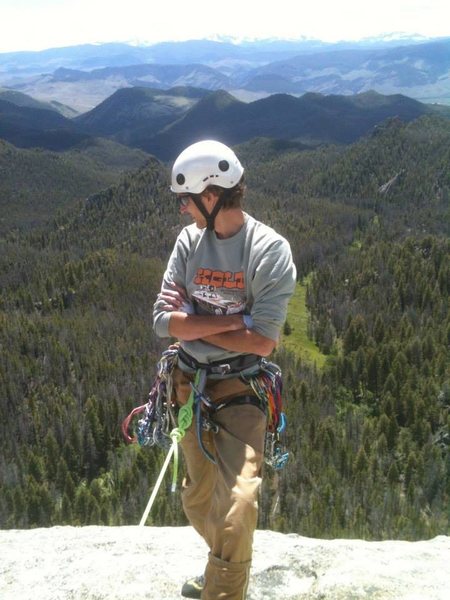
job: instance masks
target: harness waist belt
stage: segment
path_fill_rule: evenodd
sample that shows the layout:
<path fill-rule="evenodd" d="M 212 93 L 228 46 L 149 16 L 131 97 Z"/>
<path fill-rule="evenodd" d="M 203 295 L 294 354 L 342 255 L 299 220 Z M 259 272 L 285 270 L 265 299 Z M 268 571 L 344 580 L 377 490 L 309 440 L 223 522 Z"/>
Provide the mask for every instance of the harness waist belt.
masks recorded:
<path fill-rule="evenodd" d="M 222 361 L 213 361 L 209 363 L 204 363 L 198 362 L 195 358 L 191 356 L 180 347 L 178 350 L 178 357 L 184 364 L 193 369 L 203 369 L 209 374 L 223 374 L 238 373 L 243 370 L 259 364 L 262 357 L 255 354 L 244 354 Z"/>
<path fill-rule="evenodd" d="M 241 396 L 234 397 L 229 400 L 215 406 L 216 411 L 221 409 L 238 405 L 250 405 L 254 406 L 258 408 L 265 414 L 267 414 L 267 402 L 263 400 L 256 396 L 250 395 L 245 395 Z"/>

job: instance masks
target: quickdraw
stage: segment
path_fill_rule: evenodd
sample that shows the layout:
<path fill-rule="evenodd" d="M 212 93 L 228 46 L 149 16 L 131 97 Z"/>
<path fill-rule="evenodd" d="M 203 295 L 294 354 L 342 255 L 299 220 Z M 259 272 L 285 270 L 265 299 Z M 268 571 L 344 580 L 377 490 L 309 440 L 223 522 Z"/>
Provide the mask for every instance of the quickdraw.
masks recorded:
<path fill-rule="evenodd" d="M 204 370 L 198 370 L 195 379 L 195 383 L 192 387 L 191 393 L 187 403 L 180 408 L 178 416 L 178 427 L 173 428 L 170 434 L 171 444 L 164 463 L 141 519 L 139 525 L 144 526 L 170 461 L 173 454 L 174 462 L 171 492 L 175 492 L 178 472 L 178 445 L 184 436 L 187 429 L 191 426 L 193 417 L 193 407 L 195 394 L 194 387 L 202 391 L 206 381 L 206 374 Z"/>
<path fill-rule="evenodd" d="M 280 367 L 274 363 L 262 359 L 260 365 L 261 371 L 255 376 L 250 377 L 247 381 L 251 386 L 257 396 L 262 400 L 267 402 L 268 417 L 267 428 L 268 432 L 276 433 L 281 418 L 282 410 L 282 373 Z"/>
<path fill-rule="evenodd" d="M 287 425 L 286 415 L 282 410 L 282 373 L 280 367 L 274 363 L 262 359 L 261 364 L 261 371 L 257 376 L 249 378 L 249 382 L 256 395 L 262 400 L 267 401 L 267 428 L 265 440 L 265 449 L 264 454 L 266 463 L 274 469 L 279 470 L 285 466 L 289 457 L 289 453 L 284 447 L 282 437 L 285 433 Z"/>
<path fill-rule="evenodd" d="M 265 462 L 275 470 L 280 470 L 285 466 L 289 458 L 289 452 L 285 450 L 281 440 L 281 436 L 285 431 L 287 423 L 285 413 L 281 413 L 280 424 L 275 433 L 271 432 L 266 432 L 265 445 Z"/>
<path fill-rule="evenodd" d="M 128 443 L 137 443 L 141 446 L 158 446 L 166 450 L 171 446 L 170 431 L 176 423 L 176 417 L 170 401 L 172 394 L 172 381 L 171 374 L 176 363 L 178 351 L 176 347 L 171 347 L 163 353 L 157 367 L 157 373 L 150 391 L 147 403 L 132 410 L 122 423 L 122 432 L 125 439 Z M 129 435 L 130 423 L 135 416 L 144 413 L 138 423 L 137 434 L 133 437 Z"/>

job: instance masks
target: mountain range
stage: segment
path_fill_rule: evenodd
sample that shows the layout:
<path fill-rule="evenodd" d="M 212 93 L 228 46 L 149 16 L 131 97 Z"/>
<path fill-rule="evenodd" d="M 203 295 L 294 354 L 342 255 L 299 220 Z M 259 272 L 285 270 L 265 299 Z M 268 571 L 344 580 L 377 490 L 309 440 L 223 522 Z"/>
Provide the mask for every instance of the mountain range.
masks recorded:
<path fill-rule="evenodd" d="M 98 136 L 108 137 L 117 142 L 152 154 L 162 160 L 170 160 L 192 140 L 213 137 L 231 145 L 248 141 L 256 137 L 290 140 L 308 145 L 329 144 L 348 144 L 368 133 L 377 125 L 386 119 L 396 117 L 408 123 L 422 115 L 437 112 L 450 117 L 450 108 L 427 105 L 401 95 L 384 96 L 372 91 L 350 96 L 341 96 L 307 93 L 300 97 L 286 94 L 276 94 L 251 102 L 243 102 L 224 90 L 212 91 L 189 87 L 180 87 L 164 90 L 136 87 L 118 90 L 92 110 L 72 119 L 66 118 L 52 107 L 42 108 L 25 104 L 21 95 L 19 105 L 0 98 L 0 137 L 18 147 L 40 147 L 55 151 L 67 150 Z"/>
<path fill-rule="evenodd" d="M 405 40 L 401 43 L 381 40 L 356 44 L 344 43 L 332 45 L 313 41 L 265 41 L 238 44 L 208 41 L 171 42 L 145 47 L 117 44 L 90 45 L 34 52 L 0 54 L 0 81 L 8 80 L 11 87 L 0 87 L 0 139 L 13 145 L 3 144 L 0 149 L 0 161 L 5 175 L 0 186 L 2 204 L 14 198 L 13 208 L 2 219 L 2 228 L 17 224 L 40 223 L 50 215 L 59 201 L 72 201 L 114 182 L 121 171 L 144 164 L 149 152 L 164 161 L 172 160 L 182 148 L 196 139 L 214 137 L 232 145 L 245 143 L 255 139 L 269 139 L 286 147 L 301 149 L 326 144 L 349 144 L 370 133 L 386 119 L 396 118 L 406 123 L 426 114 L 437 113 L 450 118 L 450 106 L 423 103 L 401 94 L 381 94 L 373 90 L 352 93 L 373 81 L 375 90 L 395 75 L 398 86 L 425 85 L 432 80 L 445 91 L 449 73 L 450 42 L 448 38 L 434 41 Z M 310 89 L 345 89 L 343 94 L 297 93 Z M 89 110 L 92 90 L 96 90 L 95 106 Z M 33 97 L 22 90 L 30 89 L 44 92 Z M 36 187 L 31 179 L 53 184 Z M 20 185 L 13 184 L 16 176 L 23 179 Z M 31 194 L 19 191 L 28 187 L 33 190 Z M 21 172 L 21 164 L 27 165 L 27 173 Z M 80 115 L 72 106 L 83 107 Z M 83 174 L 90 159 L 92 167 Z M 77 190 L 76 179 L 82 182 Z M 35 151 L 35 147 L 49 152 Z"/>
<path fill-rule="evenodd" d="M 327 143 L 347 144 L 352 142 L 371 131 L 374 126 L 390 117 L 398 116 L 405 121 L 410 121 L 431 110 L 425 105 L 403 96 L 384 97 L 372 92 L 351 97 L 339 96 L 324 96 L 320 94 L 306 94 L 299 98 L 285 94 L 277 94 L 249 103 L 239 101 L 225 91 L 217 91 L 203 98 L 180 118 L 138 147 L 165 160 L 173 159 L 191 140 L 200 137 L 218 139 L 232 145 L 246 141 L 256 137 L 267 137 L 277 139 L 292 140 L 311 145 Z"/>
<path fill-rule="evenodd" d="M 301 54 L 348 49 L 369 48 L 375 49 L 395 47 L 401 45 L 412 45 L 429 41 L 425 38 L 406 36 L 390 36 L 357 41 L 342 41 L 334 43 L 325 42 L 315 39 L 282 40 L 266 39 L 250 41 L 240 41 L 229 38 L 216 40 L 206 39 L 189 40 L 177 42 L 164 42 L 153 44 L 110 43 L 94 44 L 87 44 L 57 48 L 51 48 L 39 51 L 24 51 L 0 53 L 1 70 L 11 76 L 19 77 L 53 71 L 56 65 L 74 69 L 90 70 L 105 67 L 114 67 L 144 63 L 153 64 L 180 64 L 199 63 L 213 66 L 226 61 L 239 63 L 253 66 L 291 57 Z"/>
<path fill-rule="evenodd" d="M 222 89 L 228 91 L 241 100 L 252 100 L 276 93 L 302 94 L 309 92 L 340 95 L 361 93 L 370 90 L 385 94 L 403 94 L 424 102 L 450 103 L 450 37 L 419 42 L 408 39 L 389 43 L 378 41 L 353 43 L 327 44 L 312 41 L 284 42 L 263 41 L 243 44 L 205 40 L 182 42 L 168 42 L 151 46 L 134 46 L 123 44 L 88 45 L 34 52 L 0 54 L 0 85 L 25 93 L 42 100 L 59 102 L 81 112 L 91 109 L 119 88 L 137 86 L 164 89 L 181 86 L 188 86 L 212 90 Z"/>

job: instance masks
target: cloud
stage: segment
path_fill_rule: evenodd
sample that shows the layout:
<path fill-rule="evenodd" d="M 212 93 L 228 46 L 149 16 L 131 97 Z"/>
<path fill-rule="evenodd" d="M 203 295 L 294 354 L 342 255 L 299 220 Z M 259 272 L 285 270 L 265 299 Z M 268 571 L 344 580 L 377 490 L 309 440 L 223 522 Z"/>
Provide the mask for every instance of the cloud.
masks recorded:
<path fill-rule="evenodd" d="M 44 48 L 85 43 L 133 40 L 151 42 L 224 36 L 251 38 L 269 38 L 273 37 L 297 39 L 303 36 L 330 41 L 368 37 L 395 31 L 420 34 L 431 37 L 449 35 L 447 1 L 443 0 L 383 0 L 367 3 L 355 0 L 319 0 L 309 3 L 292 0 L 279 0 L 269 5 L 258 0 L 232 0 L 213 6 L 209 0 L 173 0 L 169 2 L 151 3 L 146 0 L 129 0 L 122 2 L 103 0 L 2 0 L 0 11 L 0 51 Z"/>

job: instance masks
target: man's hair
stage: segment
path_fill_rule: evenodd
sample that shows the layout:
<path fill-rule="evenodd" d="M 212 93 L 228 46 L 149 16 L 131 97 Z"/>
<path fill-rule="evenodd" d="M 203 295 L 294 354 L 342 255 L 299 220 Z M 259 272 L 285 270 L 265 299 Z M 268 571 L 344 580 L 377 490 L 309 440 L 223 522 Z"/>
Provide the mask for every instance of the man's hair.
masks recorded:
<path fill-rule="evenodd" d="M 242 201 L 245 193 L 246 187 L 244 180 L 244 176 L 242 176 L 239 182 L 234 187 L 230 188 L 224 188 L 219 186 L 211 185 L 205 189 L 212 191 L 217 194 L 219 198 L 223 199 L 223 203 L 222 208 L 225 209 L 238 208 L 242 208 Z"/>

